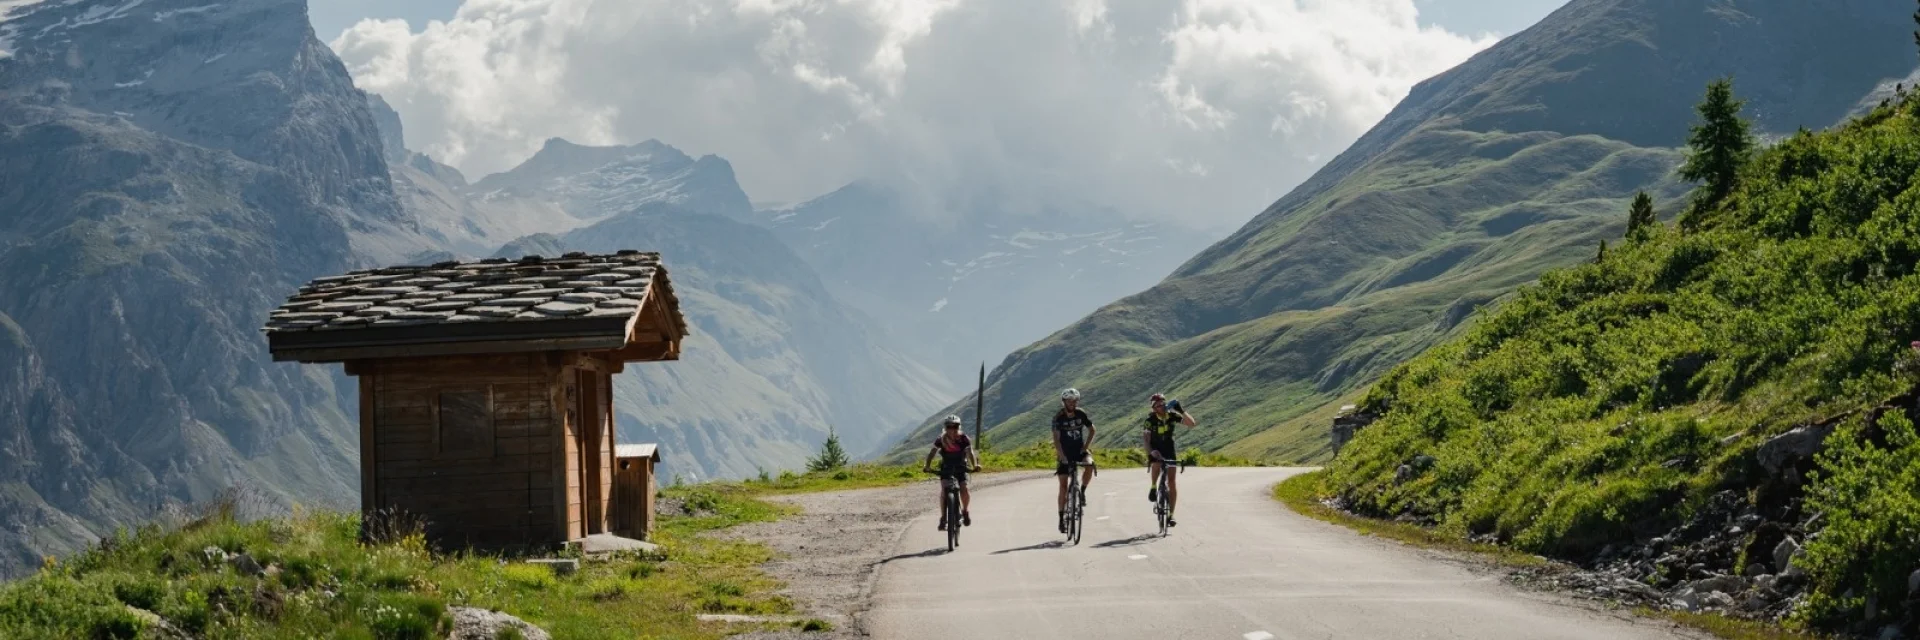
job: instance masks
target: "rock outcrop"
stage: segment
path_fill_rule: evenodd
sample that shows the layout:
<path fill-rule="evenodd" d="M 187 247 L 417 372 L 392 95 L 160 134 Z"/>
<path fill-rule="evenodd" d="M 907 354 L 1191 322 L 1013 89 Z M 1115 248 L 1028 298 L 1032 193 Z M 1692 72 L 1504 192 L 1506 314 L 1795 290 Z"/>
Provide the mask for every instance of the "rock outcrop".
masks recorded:
<path fill-rule="evenodd" d="M 77 0 L 8 4 L 0 36 L 10 54 L 0 58 L 0 185 L 0 480 L 0 575 L 36 566 L 41 555 L 71 551 L 118 525 L 141 522 L 165 505 L 206 500 L 227 485 L 248 485 L 278 498 L 313 505 L 347 505 L 357 482 L 354 432 L 340 377 L 271 364 L 255 329 L 280 296 L 308 278 L 349 268 L 361 238 L 411 226 L 395 197 L 373 118 L 342 64 L 313 35 L 301 0 Z"/>
<path fill-rule="evenodd" d="M 1330 432 L 1332 450 L 1336 456 L 1340 450 L 1356 436 L 1359 431 L 1378 419 L 1378 415 L 1374 413 L 1361 411 L 1354 405 L 1344 405 L 1340 410 L 1333 421 Z"/>

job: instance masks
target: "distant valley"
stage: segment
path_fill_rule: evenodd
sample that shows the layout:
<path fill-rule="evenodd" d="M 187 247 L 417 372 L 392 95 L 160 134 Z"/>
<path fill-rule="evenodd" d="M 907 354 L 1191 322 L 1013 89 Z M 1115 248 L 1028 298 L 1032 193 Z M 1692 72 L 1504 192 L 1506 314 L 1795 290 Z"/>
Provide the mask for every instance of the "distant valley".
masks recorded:
<path fill-rule="evenodd" d="M 952 210 L 907 207 L 884 188 L 863 182 L 782 211 L 756 211 L 724 158 L 690 155 L 659 141 L 598 148 L 556 139 L 511 171 L 475 178 L 407 147 L 403 121 L 390 105 L 355 88 L 342 63 L 313 35 L 301 0 L 6 2 L 0 21 L 0 208 L 0 495 L 0 573 L 14 573 L 157 513 L 239 486 L 280 505 L 350 506 L 358 485 L 354 388 L 337 368 L 270 363 L 258 329 L 268 310 L 308 279 L 368 266 L 623 248 L 663 251 L 694 327 L 682 361 L 634 368 L 618 380 L 620 439 L 661 443 L 666 477 L 700 480 L 798 468 L 832 430 L 854 454 L 883 452 L 923 416 L 966 392 L 974 368 L 1119 295 L 1151 285 L 1207 240 L 1091 209 L 1016 216 L 983 199 Z"/>
<path fill-rule="evenodd" d="M 1199 252 L 1158 285 L 1110 304 L 1015 352 L 989 376 L 986 394 L 989 434 L 1009 444 L 1042 441 L 1057 389 L 1078 385 L 1095 420 L 1131 420 L 1143 411 L 1143 397 L 1162 390 L 1182 399 L 1209 423 L 1186 440 L 1190 445 L 1255 459 L 1319 461 L 1331 454 L 1326 429 L 1338 407 L 1354 401 L 1380 374 L 1460 330 L 1475 311 L 1550 269 L 1592 257 L 1602 240 L 1619 238 L 1633 193 L 1645 189 L 1669 217 L 1689 187 L 1674 174 L 1697 100 L 1709 80 L 1731 73 L 1759 132 L 1770 137 L 1834 125 L 1913 77 L 1911 4 L 1888 0 L 1828 3 L 1625 0 L 1573 0 L 1539 23 L 1418 86 L 1386 117 L 1325 167 L 1225 239 Z M 934 416 L 974 405 L 969 397 L 929 416 L 913 439 L 932 432 Z M 1107 432 L 1122 447 L 1135 434 L 1123 429 Z"/>

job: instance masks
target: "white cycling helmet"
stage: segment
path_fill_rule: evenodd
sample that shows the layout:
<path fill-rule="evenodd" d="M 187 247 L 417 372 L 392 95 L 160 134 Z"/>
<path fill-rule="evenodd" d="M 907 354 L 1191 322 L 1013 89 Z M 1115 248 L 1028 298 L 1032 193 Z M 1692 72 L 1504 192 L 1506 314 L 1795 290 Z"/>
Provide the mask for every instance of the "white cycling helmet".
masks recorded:
<path fill-rule="evenodd" d="M 956 415 L 949 415 L 944 418 L 943 423 L 945 425 L 952 426 L 961 424 L 961 419 Z"/>
<path fill-rule="evenodd" d="M 1062 400 L 1073 400 L 1077 401 L 1081 395 L 1077 389 L 1069 388 L 1062 392 L 1060 396 Z"/>

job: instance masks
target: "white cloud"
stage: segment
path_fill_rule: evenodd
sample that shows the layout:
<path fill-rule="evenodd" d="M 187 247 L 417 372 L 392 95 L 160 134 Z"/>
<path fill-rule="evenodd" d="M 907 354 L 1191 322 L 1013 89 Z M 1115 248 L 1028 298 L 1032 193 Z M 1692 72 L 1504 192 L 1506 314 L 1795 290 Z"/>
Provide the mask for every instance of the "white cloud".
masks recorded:
<path fill-rule="evenodd" d="M 655 137 L 693 153 L 717 153 L 732 161 L 751 196 L 761 200 L 799 201 L 861 177 L 912 186 L 935 201 L 988 192 L 1013 203 L 1095 203 L 1139 215 L 1215 224 L 1242 221 L 1315 168 L 1306 159 L 1334 154 L 1387 112 L 1417 82 L 1457 63 L 1492 42 L 1420 26 L 1411 0 L 772 0 L 467 0 L 452 20 L 412 32 L 399 21 L 362 21 L 332 41 L 362 87 L 384 95 L 406 119 L 409 144 L 475 174 L 508 169 L 555 135 L 586 143 L 627 143 Z"/>

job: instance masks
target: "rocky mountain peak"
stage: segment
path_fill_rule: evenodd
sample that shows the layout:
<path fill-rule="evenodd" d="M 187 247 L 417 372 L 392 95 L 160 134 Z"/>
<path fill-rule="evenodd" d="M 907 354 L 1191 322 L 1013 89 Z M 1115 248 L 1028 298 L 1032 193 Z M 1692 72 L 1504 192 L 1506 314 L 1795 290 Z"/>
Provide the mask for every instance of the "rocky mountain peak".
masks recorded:
<path fill-rule="evenodd" d="M 72 108 L 121 118 L 144 130 L 200 146 L 231 152 L 241 158 L 278 169 L 308 187 L 348 225 L 405 223 L 389 180 L 377 128 L 363 93 L 356 89 L 343 64 L 314 36 L 302 0 L 12 0 L 0 28 L 8 55 L 0 59 L 0 84 L 17 103 Z"/>
<path fill-rule="evenodd" d="M 539 151 L 512 170 L 483 177 L 470 190 L 482 200 L 529 199 L 555 202 L 572 215 L 587 220 L 597 220 L 649 203 L 669 204 L 701 212 L 744 218 L 751 214 L 751 206 L 728 161 L 711 155 L 696 159 L 670 145 L 653 139 L 630 145 L 604 146 L 582 145 L 557 137 L 548 139 Z"/>
<path fill-rule="evenodd" d="M 368 93 L 369 101 L 371 111 L 380 134 L 383 152 L 389 164 L 401 164 L 406 162 L 412 153 L 405 144 L 403 123 L 397 111 L 380 95 Z"/>

